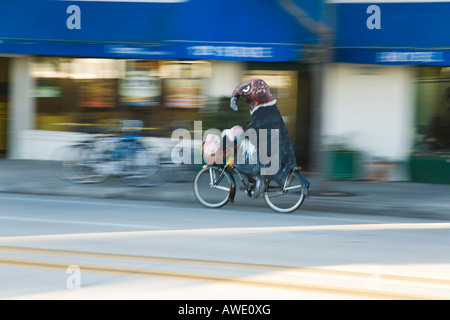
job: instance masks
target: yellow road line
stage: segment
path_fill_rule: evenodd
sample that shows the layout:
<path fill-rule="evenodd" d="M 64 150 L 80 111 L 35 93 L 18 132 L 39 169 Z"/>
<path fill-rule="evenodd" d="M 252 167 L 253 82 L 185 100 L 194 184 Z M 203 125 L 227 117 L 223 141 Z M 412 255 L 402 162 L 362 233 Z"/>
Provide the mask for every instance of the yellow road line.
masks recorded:
<path fill-rule="evenodd" d="M 151 261 L 186 264 L 195 264 L 243 268 L 266 269 L 272 270 L 291 271 L 307 273 L 343 276 L 366 278 L 372 276 L 372 274 L 353 271 L 335 270 L 311 268 L 258 264 L 218 261 L 197 259 L 175 258 L 167 257 L 147 256 L 105 253 L 87 252 L 64 250 L 46 249 L 8 246 L 0 246 L 0 250 L 33 253 L 78 256 L 100 258 L 121 259 L 130 260 Z M 379 274 L 379 279 L 399 281 L 403 281 L 424 283 L 446 285 L 450 285 L 450 280 L 442 279 L 425 278 L 391 275 Z"/>
<path fill-rule="evenodd" d="M 239 277 L 200 274 L 181 272 L 166 271 L 147 269 L 119 267 L 90 265 L 86 264 L 77 266 L 84 272 L 88 272 L 118 274 L 132 276 L 154 277 L 195 281 L 204 281 L 209 282 L 262 287 L 290 290 L 305 291 L 327 294 L 354 296 L 362 298 L 370 298 L 394 300 L 400 299 L 403 300 L 435 300 L 441 298 L 437 297 L 420 295 L 363 289 L 358 289 L 339 287 L 294 283 L 243 278 Z M 0 259 L 0 265 L 10 265 L 24 267 L 65 270 L 70 264 L 58 262 L 40 261 L 20 259 L 6 259 Z"/>

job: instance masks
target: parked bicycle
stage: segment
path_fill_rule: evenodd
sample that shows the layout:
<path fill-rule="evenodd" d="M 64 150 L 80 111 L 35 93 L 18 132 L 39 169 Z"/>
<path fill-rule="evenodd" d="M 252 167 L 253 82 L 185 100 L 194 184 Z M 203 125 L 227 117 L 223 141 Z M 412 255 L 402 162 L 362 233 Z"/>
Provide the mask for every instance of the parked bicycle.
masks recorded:
<path fill-rule="evenodd" d="M 223 206 L 229 202 L 233 202 L 236 194 L 236 182 L 234 178 L 234 173 L 238 176 L 243 186 L 239 189 L 249 196 L 252 196 L 252 188 L 246 176 L 238 171 L 234 164 L 234 157 L 229 157 L 225 165 L 205 165 L 197 174 L 194 180 L 194 194 L 199 203 L 208 208 L 218 208 Z M 265 201 L 270 208 L 281 213 L 289 213 L 299 208 L 308 196 L 308 189 L 309 185 L 300 173 L 300 168 L 296 167 L 291 170 L 284 180 L 276 179 L 266 179 L 264 182 L 264 189 L 263 196 Z"/>
<path fill-rule="evenodd" d="M 105 180 L 112 175 L 119 176 L 125 183 L 135 186 L 150 186 L 162 182 L 155 179 L 160 167 L 160 157 L 158 152 L 149 148 L 141 141 L 142 136 L 126 134 L 122 136 L 96 136 L 76 144 L 66 147 L 61 151 L 63 154 L 59 157 L 61 160 L 58 168 L 58 172 L 60 176 L 74 183 L 98 183 Z M 129 123 L 122 124 L 126 127 Z"/>

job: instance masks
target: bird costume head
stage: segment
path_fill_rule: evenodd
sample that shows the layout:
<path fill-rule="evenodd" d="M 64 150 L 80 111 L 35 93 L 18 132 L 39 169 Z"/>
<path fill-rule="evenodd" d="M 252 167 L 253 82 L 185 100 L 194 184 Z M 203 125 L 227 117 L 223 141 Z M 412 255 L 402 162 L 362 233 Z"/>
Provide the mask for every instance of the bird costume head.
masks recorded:
<path fill-rule="evenodd" d="M 273 105 L 277 102 L 273 97 L 267 84 L 263 80 L 254 78 L 242 83 L 235 88 L 232 94 L 230 106 L 234 111 L 238 111 L 237 100 L 242 96 L 249 106 L 252 113 L 255 108 L 265 106 Z"/>

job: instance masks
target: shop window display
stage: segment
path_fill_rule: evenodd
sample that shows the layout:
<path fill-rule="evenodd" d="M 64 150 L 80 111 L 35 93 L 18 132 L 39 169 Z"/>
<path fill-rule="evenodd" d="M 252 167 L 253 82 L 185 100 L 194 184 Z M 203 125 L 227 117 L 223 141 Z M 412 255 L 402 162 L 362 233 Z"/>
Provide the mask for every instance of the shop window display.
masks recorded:
<path fill-rule="evenodd" d="M 409 168 L 411 180 L 415 182 L 436 183 L 450 184 L 450 68 L 428 67 L 422 67 L 417 70 L 419 70 L 419 76 L 417 80 L 417 100 L 415 123 L 415 139 L 414 150 L 410 158 Z"/>
<path fill-rule="evenodd" d="M 415 151 L 419 153 L 448 153 L 450 157 L 450 68 L 428 67 L 419 68 L 419 76 L 417 80 L 417 101 L 415 125 L 416 123 Z"/>
<path fill-rule="evenodd" d="M 84 132 L 118 130 L 113 124 L 125 120 L 140 120 L 144 123 L 143 134 L 168 136 L 174 122 L 199 119 L 198 110 L 204 107 L 206 102 L 205 93 L 205 85 L 210 75 L 210 63 L 201 61 L 190 62 L 149 60 L 36 57 L 32 63 L 32 75 L 35 83 L 34 96 L 36 102 L 35 129 L 39 130 Z M 190 108 L 189 112 L 183 111 Z"/>

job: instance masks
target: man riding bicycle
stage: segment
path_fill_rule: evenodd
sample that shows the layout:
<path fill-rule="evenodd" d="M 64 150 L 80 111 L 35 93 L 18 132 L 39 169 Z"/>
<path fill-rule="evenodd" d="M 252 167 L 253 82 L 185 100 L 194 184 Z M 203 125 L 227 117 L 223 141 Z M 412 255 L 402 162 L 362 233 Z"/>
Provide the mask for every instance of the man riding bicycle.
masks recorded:
<path fill-rule="evenodd" d="M 236 137 L 234 137 L 238 143 L 236 168 L 241 172 L 247 175 L 254 196 L 258 196 L 263 189 L 263 182 L 267 177 L 283 180 L 291 170 L 297 166 L 294 148 L 290 138 L 284 121 L 276 105 L 277 100 L 273 98 L 268 86 L 262 79 L 251 79 L 242 83 L 235 88 L 232 94 L 230 106 L 233 110 L 238 111 L 237 100 L 242 96 L 250 108 L 251 118 L 243 133 Z M 309 182 L 302 177 L 306 186 L 309 188 Z M 258 140 L 251 139 L 256 136 Z"/>

